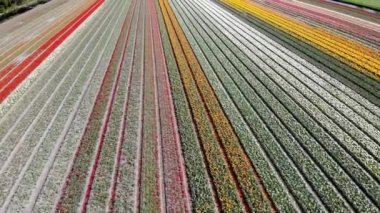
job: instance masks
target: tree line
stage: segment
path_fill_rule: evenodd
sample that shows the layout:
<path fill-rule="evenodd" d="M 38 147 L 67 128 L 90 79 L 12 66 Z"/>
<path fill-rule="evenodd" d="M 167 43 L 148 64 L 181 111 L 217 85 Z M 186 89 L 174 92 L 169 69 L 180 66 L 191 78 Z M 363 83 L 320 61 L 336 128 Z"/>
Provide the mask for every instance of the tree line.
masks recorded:
<path fill-rule="evenodd" d="M 0 0 L 0 13 L 2 13 L 6 11 L 6 9 L 7 9 L 13 6 L 21 5 L 28 2 L 29 1 L 31 0 Z"/>

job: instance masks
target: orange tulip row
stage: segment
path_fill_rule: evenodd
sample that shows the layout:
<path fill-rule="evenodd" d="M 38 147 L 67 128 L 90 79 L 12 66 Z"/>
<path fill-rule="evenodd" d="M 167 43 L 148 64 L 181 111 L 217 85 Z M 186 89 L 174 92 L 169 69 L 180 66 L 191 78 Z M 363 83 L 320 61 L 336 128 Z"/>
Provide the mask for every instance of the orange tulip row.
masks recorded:
<path fill-rule="evenodd" d="M 207 163 L 216 191 L 222 209 L 227 212 L 243 210 L 260 210 L 267 211 L 271 209 L 270 201 L 263 194 L 260 179 L 253 166 L 240 144 L 240 142 L 222 108 L 215 94 L 190 45 L 167 0 L 161 0 L 160 3 L 170 40 L 176 57 L 184 87 L 187 94 L 194 120 Z"/>

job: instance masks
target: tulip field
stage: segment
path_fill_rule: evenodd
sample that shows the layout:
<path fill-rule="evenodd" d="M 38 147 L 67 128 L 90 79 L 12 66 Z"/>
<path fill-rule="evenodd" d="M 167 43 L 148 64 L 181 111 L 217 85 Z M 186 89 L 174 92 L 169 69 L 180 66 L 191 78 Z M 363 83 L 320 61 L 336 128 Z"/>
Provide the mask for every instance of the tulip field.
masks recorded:
<path fill-rule="evenodd" d="M 328 3 L 311 4 L 304 0 L 285 1 L 279 0 L 111 0 L 71 1 L 51 0 L 52 11 L 32 14 L 16 27 L 9 27 L 15 20 L 10 19 L 0 25 L 0 212 L 380 212 L 380 12 L 349 5 Z"/>

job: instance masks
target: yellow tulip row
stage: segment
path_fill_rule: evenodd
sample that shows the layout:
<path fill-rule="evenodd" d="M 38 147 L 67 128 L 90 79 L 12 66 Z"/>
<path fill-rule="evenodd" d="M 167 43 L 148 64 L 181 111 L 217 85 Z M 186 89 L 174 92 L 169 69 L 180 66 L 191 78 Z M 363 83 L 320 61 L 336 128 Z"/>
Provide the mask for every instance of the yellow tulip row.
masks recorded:
<path fill-rule="evenodd" d="M 178 65 L 181 77 L 189 102 L 193 117 L 194 122 L 198 131 L 201 147 L 203 147 L 204 155 L 209 166 L 211 176 L 222 210 L 228 212 L 242 211 L 246 208 L 266 211 L 270 210 L 271 206 L 269 199 L 263 192 L 263 185 L 259 186 L 261 181 L 240 144 L 239 140 L 235 133 L 218 100 L 190 45 L 167 0 L 160 0 L 160 4 L 168 33 Z"/>
<path fill-rule="evenodd" d="M 289 17 L 281 14 L 271 9 L 265 7 L 253 2 L 244 0 L 221 0 L 226 4 L 240 11 L 245 12 L 258 18 L 266 22 L 279 29 L 291 34 L 296 37 L 332 55 L 337 58 L 346 62 L 362 71 L 367 71 L 380 77 L 380 53 L 377 51 L 363 45 L 358 42 L 345 38 L 317 27 L 313 27 Z"/>

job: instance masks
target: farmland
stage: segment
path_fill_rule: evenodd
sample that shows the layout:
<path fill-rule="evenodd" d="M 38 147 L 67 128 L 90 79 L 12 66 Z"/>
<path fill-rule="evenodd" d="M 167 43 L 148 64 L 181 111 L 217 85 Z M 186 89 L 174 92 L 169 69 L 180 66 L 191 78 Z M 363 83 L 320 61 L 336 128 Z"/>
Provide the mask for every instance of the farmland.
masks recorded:
<path fill-rule="evenodd" d="M 0 24 L 0 69 L 0 212 L 273 212 L 380 212 L 380 24 L 371 20 L 380 18 L 380 13 L 336 4 L 328 7 L 310 4 L 306 1 L 250 0 L 126 0 L 120 1 L 100 0 L 63 2 L 52 0 L 49 4 L 55 5 L 53 12 L 21 14 L 17 19 L 24 20 L 19 27 L 12 27 L 13 19 Z"/>

